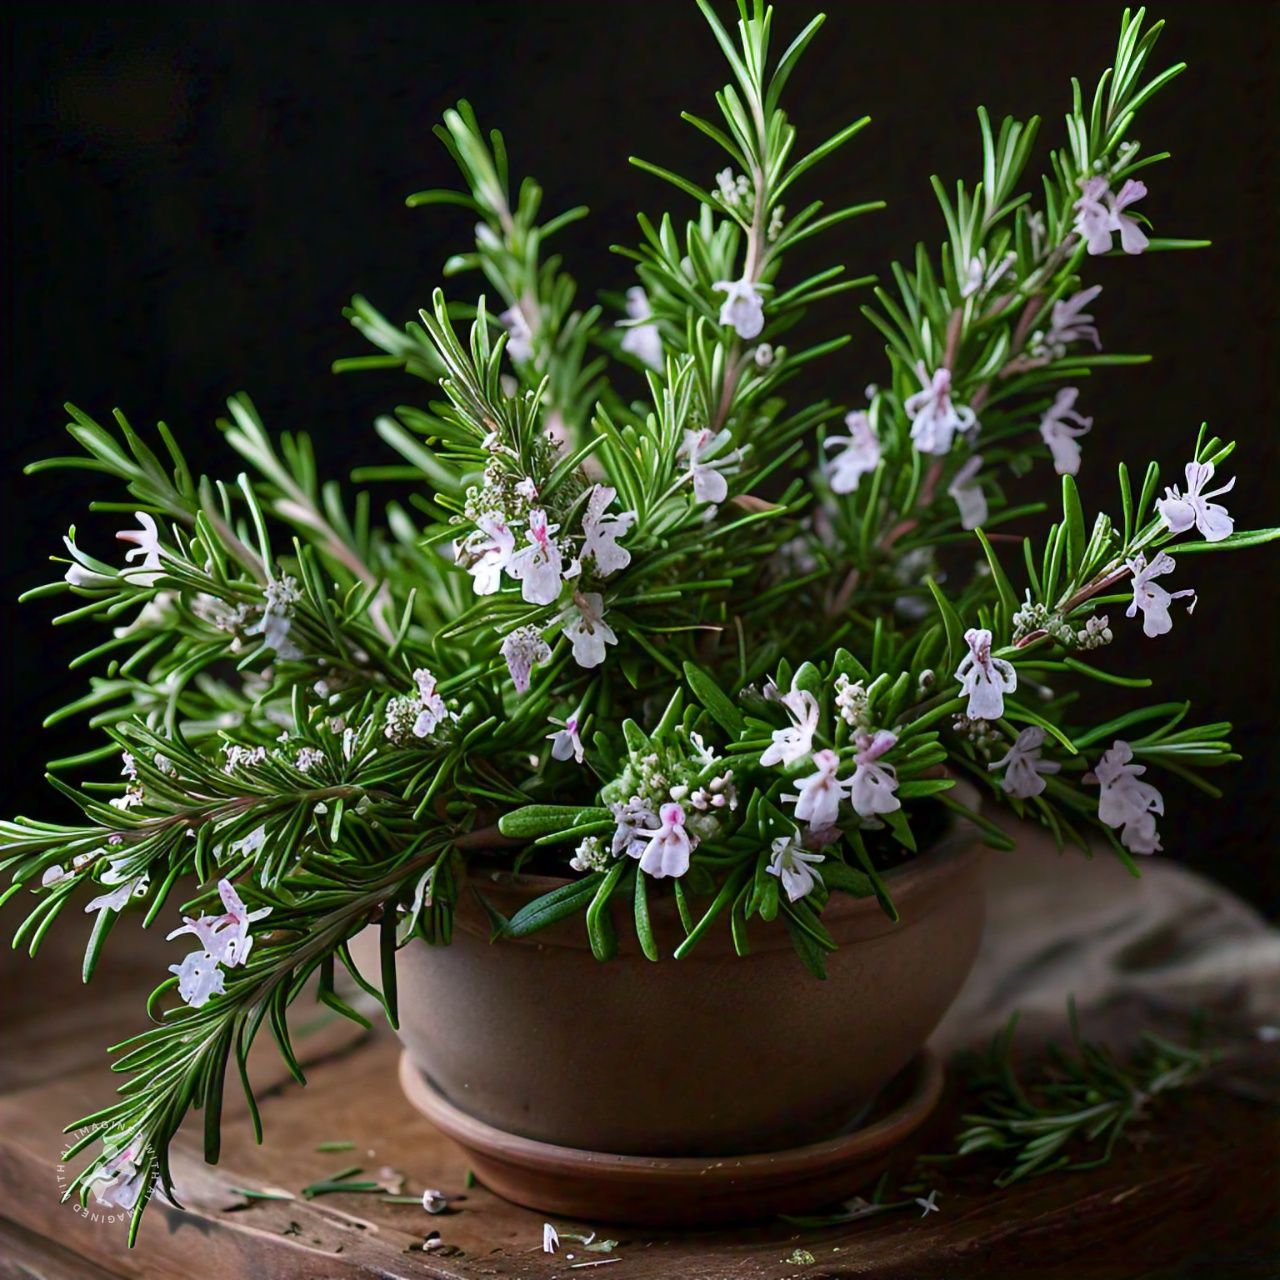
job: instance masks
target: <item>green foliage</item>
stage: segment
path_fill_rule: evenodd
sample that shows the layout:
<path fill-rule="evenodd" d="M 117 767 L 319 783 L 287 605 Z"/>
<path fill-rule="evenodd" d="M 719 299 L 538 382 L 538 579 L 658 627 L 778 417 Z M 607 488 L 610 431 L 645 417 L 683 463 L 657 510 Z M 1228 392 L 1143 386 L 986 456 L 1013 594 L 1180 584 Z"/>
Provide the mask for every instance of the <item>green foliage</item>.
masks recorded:
<path fill-rule="evenodd" d="M 1128 602 L 1135 572 L 1174 541 L 1151 462 L 1137 491 L 1123 465 L 1117 514 L 1088 517 L 1071 475 L 1062 476 L 1062 516 L 1042 532 L 1038 503 L 1012 504 L 1004 490 L 1046 457 L 1043 433 L 1068 379 L 1141 358 L 1096 352 L 1079 296 L 1089 258 L 1074 222 L 1083 179 L 1118 183 L 1149 164 L 1127 140 L 1133 116 L 1177 71 L 1146 73 L 1158 26 L 1126 12 L 1115 62 L 1088 100 L 1076 84 L 1065 139 L 1038 188 L 1026 179 L 1038 123 L 979 117 L 982 175 L 973 185 L 933 183 L 947 237 L 936 257 L 920 246 L 866 311 L 886 340 L 888 370 L 863 413 L 807 395 L 806 370 L 850 340 L 830 319 L 845 292 L 868 285 L 834 262 L 802 277 L 789 251 L 882 206 L 874 200 L 832 209 L 801 193 L 868 123 L 859 118 L 805 151 L 781 101 L 821 16 L 774 54 L 771 9 L 742 0 L 733 31 L 698 0 L 730 69 L 715 120 L 685 114 L 722 168 L 712 183 L 636 159 L 685 210 L 638 218 L 634 291 L 584 308 L 549 240 L 586 210 L 542 217 L 539 185 L 512 179 L 505 141 L 461 101 L 436 132 L 459 166 L 464 189 L 418 192 L 411 206 L 458 205 L 475 219 L 474 245 L 443 264 L 445 278 L 478 271 L 486 294 L 460 303 L 437 288 L 415 321 L 399 327 L 358 296 L 346 316 L 379 353 L 338 362 L 338 369 L 402 367 L 430 391 L 374 424 L 399 461 L 359 468 L 356 485 L 396 481 L 406 494 L 376 519 L 374 498 L 325 480 L 305 433 L 271 434 L 246 396 L 233 397 L 220 429 L 236 460 L 234 482 L 196 473 L 163 423 L 150 444 L 118 411 L 109 426 L 69 407 L 76 453 L 30 467 L 87 469 L 111 486 L 94 510 L 129 514 L 126 559 L 93 556 L 72 527 L 56 579 L 26 597 L 73 597 L 54 623 L 100 629 L 74 666 L 89 668 L 88 690 L 48 719 L 85 716 L 97 745 L 49 765 L 51 786 L 79 811 L 72 822 L 0 822 L 1 901 L 21 901 L 14 942 L 34 953 L 62 910 L 96 894 L 84 979 L 131 902 L 166 929 L 186 910 L 207 930 L 248 927 L 213 904 L 235 892 L 256 916 L 252 948 L 202 960 L 211 991 L 166 978 L 148 1002 L 154 1025 L 113 1052 L 126 1081 L 100 1121 L 102 1149 L 67 1192 L 85 1197 L 139 1140 L 156 1150 L 167 1186 L 167 1145 L 190 1108 L 204 1108 L 207 1154 L 216 1158 L 222 1082 L 232 1061 L 251 1100 L 244 1054 L 264 1023 L 297 1076 L 286 1011 L 305 992 L 358 1023 L 342 972 L 396 1020 L 395 950 L 414 941 L 448 944 L 460 898 L 476 886 L 496 940 L 578 920 L 602 962 L 631 928 L 648 960 L 666 962 L 652 913 L 670 895 L 681 925 L 676 958 L 726 928 L 739 956 L 762 931 L 787 929 L 801 963 L 818 979 L 834 942 L 822 916 L 833 894 L 872 898 L 895 920 L 893 869 L 964 817 L 993 845 L 1011 844 L 984 809 L 997 802 L 1044 822 L 1062 844 L 1104 837 L 1127 866 L 1144 834 L 1101 822 L 1095 768 L 1120 734 L 1139 764 L 1214 793 L 1201 772 L 1233 761 L 1225 724 L 1188 725 L 1183 701 L 1117 702 L 1106 724 L 1081 722 L 1074 700 L 1084 679 L 1136 691 L 1150 682 L 1108 670 L 1103 651 L 1121 628 L 1094 610 Z M 507 917 L 485 900 L 478 867 L 558 874 L 565 882 Z M 958 670 L 990 632 L 990 660 L 1017 673 L 997 713 L 976 714 Z M 1026 729 L 1042 732 L 1043 789 L 1010 789 L 1010 752 Z M 366 925 L 378 928 L 381 987 L 356 970 L 347 944 Z M 1278 531 L 1177 542 L 1178 553 L 1253 547 Z M 1202 432 L 1193 457 L 1220 469 L 1234 447 Z M 950 425 L 931 443 L 919 431 L 928 398 Z M 875 452 L 850 480 L 844 452 L 870 440 Z M 961 518 L 978 496 L 986 516 Z"/>

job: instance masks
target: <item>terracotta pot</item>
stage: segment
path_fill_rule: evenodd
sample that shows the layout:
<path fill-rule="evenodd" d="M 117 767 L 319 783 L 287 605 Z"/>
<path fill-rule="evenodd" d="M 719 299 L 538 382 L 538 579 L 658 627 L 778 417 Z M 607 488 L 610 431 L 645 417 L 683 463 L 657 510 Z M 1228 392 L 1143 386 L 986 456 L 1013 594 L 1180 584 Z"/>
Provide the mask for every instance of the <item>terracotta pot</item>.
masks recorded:
<path fill-rule="evenodd" d="M 750 922 L 748 957 L 734 954 L 727 924 L 715 927 L 686 958 L 649 962 L 638 949 L 628 903 L 614 905 L 620 953 L 607 964 L 593 959 L 581 917 L 569 917 L 530 939 L 489 942 L 490 926 L 469 887 L 463 887 L 451 946 L 410 943 L 397 955 L 401 1037 L 411 1060 L 446 1101 L 488 1125 L 525 1138 L 598 1152 L 663 1156 L 731 1155 L 779 1150 L 826 1139 L 847 1129 L 920 1048 L 958 992 L 978 949 L 984 914 L 982 855 L 971 826 L 959 824 L 929 852 L 887 875 L 902 920 L 891 924 L 874 900 L 835 894 L 822 919 L 841 947 L 827 957 L 828 980 L 819 982 L 800 964 L 783 923 Z M 563 880 L 496 873 L 469 883 L 507 916 Z M 668 957 L 683 936 L 672 898 L 651 893 L 649 909 L 662 954 Z"/>

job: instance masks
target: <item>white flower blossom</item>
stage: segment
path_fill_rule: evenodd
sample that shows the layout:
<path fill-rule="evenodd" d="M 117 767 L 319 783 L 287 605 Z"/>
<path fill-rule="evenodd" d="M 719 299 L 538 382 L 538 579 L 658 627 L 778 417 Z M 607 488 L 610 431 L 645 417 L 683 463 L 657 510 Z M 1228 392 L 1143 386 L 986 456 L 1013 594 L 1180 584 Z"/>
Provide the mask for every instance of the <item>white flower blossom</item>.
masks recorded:
<path fill-rule="evenodd" d="M 713 290 L 727 294 L 719 314 L 719 324 L 733 327 L 739 338 L 747 340 L 757 337 L 764 328 L 763 298 L 750 280 L 745 278 L 735 281 L 718 281 L 713 286 Z"/>
<path fill-rule="evenodd" d="M 788 766 L 811 754 L 820 713 L 819 700 L 811 693 L 793 686 L 791 691 L 779 698 L 792 722 L 788 727 L 773 731 L 771 744 L 765 750 L 760 759 L 761 764 L 767 766 L 781 765 Z"/>
<path fill-rule="evenodd" d="M 1139 254 L 1148 246 L 1148 238 L 1134 218 L 1123 214 L 1123 209 L 1147 196 L 1147 188 L 1142 181 L 1130 179 L 1125 182 L 1118 193 L 1110 193 L 1108 179 L 1097 175 L 1081 181 L 1082 195 L 1072 206 L 1076 210 L 1075 229 L 1085 239 L 1090 255 L 1104 254 L 1112 249 L 1112 234 L 1118 232 L 1124 253 Z"/>
<path fill-rule="evenodd" d="M 75 545 L 75 532 L 74 527 L 69 534 L 63 537 L 63 543 L 72 561 L 64 575 L 64 580 L 73 586 L 88 588 L 99 587 L 114 587 L 117 581 L 114 573 L 105 573 L 100 570 L 108 567 L 90 557 Z"/>
<path fill-rule="evenodd" d="M 522 584 L 522 598 L 528 603 L 544 605 L 553 603 L 559 596 L 564 575 L 562 553 L 553 536 L 560 526 L 548 525 L 545 511 L 539 508 L 532 508 L 528 516 L 527 545 L 512 555 L 506 566 L 508 574 Z"/>
<path fill-rule="evenodd" d="M 110 892 L 94 898 L 85 907 L 85 913 L 107 910 L 118 912 L 123 910 L 134 897 L 145 896 L 148 888 L 149 878 L 145 873 L 118 886 Z"/>
<path fill-rule="evenodd" d="M 708 427 L 697 431 L 686 429 L 676 457 L 688 460 L 695 501 L 702 503 L 720 504 L 727 497 L 728 487 L 725 475 L 735 472 L 742 455 L 740 450 L 733 450 L 719 457 L 715 456 L 732 437 L 726 428 L 715 434 Z"/>
<path fill-rule="evenodd" d="M 483 515 L 476 520 L 477 529 L 455 547 L 455 557 L 473 577 L 473 588 L 476 595 L 488 595 L 497 592 L 501 585 L 502 572 L 508 565 L 516 548 L 514 535 L 504 520 L 495 515 Z"/>
<path fill-rule="evenodd" d="M 250 831 L 247 835 L 231 843 L 228 851 L 230 855 L 244 857 L 251 857 L 257 854 L 265 844 L 266 834 L 265 825 L 259 825 Z"/>
<path fill-rule="evenodd" d="M 851 433 L 845 437 L 827 437 L 824 447 L 844 446 L 842 450 L 822 465 L 833 493 L 844 494 L 855 492 L 863 475 L 874 472 L 880 463 L 882 455 L 881 445 L 871 425 L 869 414 L 865 411 L 854 411 L 845 416 L 845 423 Z"/>
<path fill-rule="evenodd" d="M 543 1225 L 543 1251 L 549 1254 L 553 1254 L 559 1246 L 560 1242 L 558 1233 L 552 1224 L 548 1222 Z"/>
<path fill-rule="evenodd" d="M 1005 770 L 1001 785 L 1005 793 L 1015 798 L 1026 799 L 1039 795 L 1045 790 L 1046 784 L 1042 775 L 1059 773 L 1061 767 L 1060 763 L 1041 759 L 1041 752 L 1046 736 L 1045 730 L 1038 726 L 1031 726 L 1022 730 L 1005 755 L 989 764 L 988 771 Z"/>
<path fill-rule="evenodd" d="M 1014 692 L 1017 687 L 1016 671 L 1009 662 L 991 655 L 992 633 L 987 629 L 971 628 L 964 633 L 970 652 L 964 656 L 955 673 L 969 699 L 965 714 L 969 720 L 994 720 L 1004 716 L 1004 694 Z"/>
<path fill-rule="evenodd" d="M 977 477 L 982 465 L 982 456 L 974 454 L 959 468 L 948 487 L 947 493 L 955 502 L 959 512 L 962 529 L 971 530 L 980 526 L 986 522 L 989 512 L 987 497 Z"/>
<path fill-rule="evenodd" d="M 925 454 L 944 455 L 950 452 L 955 434 L 976 431 L 979 425 L 973 410 L 965 406 L 956 407 L 951 400 L 952 377 L 949 369 L 940 366 L 931 376 L 922 361 L 916 367 L 923 389 L 909 397 L 903 406 L 912 423 L 911 438 L 916 449 Z"/>
<path fill-rule="evenodd" d="M 545 736 L 552 741 L 552 757 L 557 760 L 564 761 L 572 759 L 579 764 L 583 763 L 585 748 L 579 735 L 579 721 L 578 714 L 568 716 L 563 722 L 552 718 L 549 723 L 561 726 L 554 732 Z"/>
<path fill-rule="evenodd" d="M 573 658 L 581 666 L 590 670 L 605 661 L 606 646 L 618 643 L 616 634 L 604 620 L 603 598 L 599 593 L 574 591 L 574 603 L 564 616 L 563 633 L 571 642 Z"/>
<path fill-rule="evenodd" d="M 1189 597 L 1188 613 L 1193 612 L 1196 601 L 1196 591 L 1187 589 L 1171 593 L 1153 580 L 1157 577 L 1173 571 L 1177 563 L 1167 552 L 1159 551 L 1149 563 L 1142 552 L 1126 563 L 1133 576 L 1133 596 L 1125 615 L 1133 619 L 1142 610 L 1144 634 L 1152 638 L 1168 633 L 1173 627 L 1168 607 L 1174 599 Z"/>
<path fill-rule="evenodd" d="M 517 303 L 500 314 L 499 318 L 508 331 L 507 352 L 513 361 L 520 362 L 528 360 L 532 354 L 532 332 L 528 322 L 520 307 Z"/>
<path fill-rule="evenodd" d="M 927 1198 L 921 1197 L 915 1198 L 914 1203 L 923 1209 L 921 1217 L 927 1217 L 930 1212 L 940 1212 L 940 1209 L 936 1202 L 939 1192 L 935 1189 L 929 1192 Z"/>
<path fill-rule="evenodd" d="M 794 902 L 809 894 L 815 885 L 823 883 L 821 875 L 814 865 L 825 860 L 824 855 L 805 851 L 797 832 L 791 835 L 779 837 L 771 842 L 771 858 L 766 870 L 768 874 L 778 877 L 789 901 Z"/>
<path fill-rule="evenodd" d="M 606 513 L 616 496 L 616 489 L 598 484 L 591 489 L 582 523 L 584 538 L 581 554 L 582 559 L 593 558 L 599 575 L 608 576 L 625 568 L 631 561 L 631 551 L 618 545 L 617 539 L 627 533 L 637 518 L 635 511 L 626 511 L 619 514 Z"/>
<path fill-rule="evenodd" d="M 634 286 L 628 289 L 626 295 L 626 310 L 631 323 L 619 322 L 625 329 L 620 348 L 655 370 L 661 370 L 663 366 L 663 350 L 659 327 L 649 319 L 653 313 L 644 287 Z"/>
<path fill-rule="evenodd" d="M 879 764 L 878 759 L 897 744 L 897 735 L 882 729 L 874 734 L 858 733 L 855 739 L 855 771 L 848 784 L 851 803 L 861 817 L 868 818 L 899 810 L 902 804 L 895 794 L 898 784 L 894 766 Z"/>
<path fill-rule="evenodd" d="M 96 1202 L 106 1208 L 116 1208 L 127 1211 L 134 1208 L 145 1187 L 149 1167 L 147 1162 L 139 1163 L 143 1148 L 141 1137 L 135 1137 L 129 1144 L 111 1156 L 90 1179 L 88 1184 Z"/>
<path fill-rule="evenodd" d="M 835 752 L 826 748 L 813 754 L 813 763 L 816 767 L 815 773 L 799 780 L 799 794 L 782 798 L 794 802 L 796 819 L 809 822 L 811 830 L 826 830 L 835 826 L 841 801 L 845 796 L 848 785 L 837 778 L 839 759 Z"/>
<path fill-rule="evenodd" d="M 1078 388 L 1069 387 L 1060 389 L 1053 404 L 1042 417 L 1039 429 L 1042 439 L 1051 451 L 1056 474 L 1077 475 L 1081 460 L 1081 447 L 1076 440 L 1092 428 L 1093 418 L 1081 415 L 1075 408 L 1078 392 Z"/>
<path fill-rule="evenodd" d="M 41 881 L 41 887 L 47 887 L 69 879 L 72 873 L 67 872 L 61 864 L 53 864 L 46 868 L 42 874 Z"/>
<path fill-rule="evenodd" d="M 1186 463 L 1185 472 L 1187 489 L 1184 495 L 1177 487 L 1166 487 L 1166 496 L 1156 502 L 1158 514 L 1168 529 L 1176 534 L 1185 532 L 1194 526 L 1208 542 L 1223 541 L 1233 533 L 1234 522 L 1225 507 L 1207 500 L 1230 491 L 1236 482 L 1234 476 L 1225 486 L 1205 493 L 1204 488 L 1212 479 L 1215 470 L 1212 462 L 1192 462 Z"/>
<path fill-rule="evenodd" d="M 766 342 L 757 345 L 752 352 L 753 361 L 758 368 L 763 369 L 770 367 L 774 363 L 775 354 L 773 346 Z"/>
<path fill-rule="evenodd" d="M 529 688 L 533 667 L 549 660 L 553 652 L 536 626 L 528 625 L 514 630 L 505 637 L 500 647 L 500 652 L 507 664 L 517 694 L 524 694 Z"/>
<path fill-rule="evenodd" d="M 1091 775 L 1085 775 L 1085 782 L 1096 782 L 1100 787 L 1098 815 L 1100 821 L 1114 828 L 1121 828 L 1121 842 L 1133 853 L 1150 854 L 1161 850 L 1154 816 L 1164 814 L 1164 802 L 1160 791 L 1149 783 L 1141 781 L 1139 776 L 1146 772 L 1145 766 L 1132 763 L 1133 751 L 1127 742 L 1117 739 L 1101 759 Z"/>
<path fill-rule="evenodd" d="M 628 851 L 640 859 L 640 869 L 654 878 L 675 877 L 683 876 L 688 871 L 690 855 L 695 845 L 685 826 L 685 812 L 678 803 L 663 804 L 659 811 L 659 828 L 648 834 L 648 840 L 639 854 L 634 852 L 634 843 Z"/>
<path fill-rule="evenodd" d="M 169 966 L 169 971 L 179 978 L 178 986 L 180 998 L 193 1008 L 199 1009 L 205 1005 L 211 997 L 225 992 L 225 973 L 219 966 L 215 957 L 209 951 L 199 950 L 188 954 L 180 964 Z"/>
<path fill-rule="evenodd" d="M 120 531 L 116 535 L 118 540 L 134 544 L 133 549 L 125 553 L 125 560 L 131 564 L 138 556 L 143 557 L 140 564 L 121 570 L 121 576 L 134 585 L 150 588 L 163 574 L 159 533 L 155 519 L 146 512 L 134 512 L 141 529 Z"/>
<path fill-rule="evenodd" d="M 286 576 L 279 579 L 270 579 L 264 589 L 265 601 L 262 615 L 256 622 L 244 629 L 246 635 L 262 635 L 264 644 L 275 651 L 281 659 L 289 660 L 302 658 L 303 652 L 291 638 L 291 615 L 301 596 L 299 585 L 294 578 Z"/>

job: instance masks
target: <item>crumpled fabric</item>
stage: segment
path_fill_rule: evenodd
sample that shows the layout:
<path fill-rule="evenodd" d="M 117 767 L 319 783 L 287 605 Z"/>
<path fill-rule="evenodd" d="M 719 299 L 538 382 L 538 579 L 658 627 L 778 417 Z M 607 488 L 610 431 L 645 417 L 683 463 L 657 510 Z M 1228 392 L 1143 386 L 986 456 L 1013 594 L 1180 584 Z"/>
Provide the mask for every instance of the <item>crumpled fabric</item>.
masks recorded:
<path fill-rule="evenodd" d="M 1023 1048 L 1069 1037 L 1068 998 L 1074 996 L 1084 1035 L 1119 1049 L 1132 1044 L 1146 1030 L 1184 1043 L 1195 1011 L 1207 1013 L 1215 1031 L 1254 1040 L 1260 1027 L 1280 1026 L 1280 932 L 1227 889 L 1158 856 L 1137 859 L 1143 876 L 1135 880 L 1108 848 L 1098 849 L 1091 860 L 1069 847 L 1061 855 L 1042 828 L 1019 826 L 1017 850 L 988 852 L 988 921 L 981 950 L 965 987 L 929 1043 L 940 1054 L 985 1048 L 1016 1010 L 1019 1014 L 1017 1042 Z"/>

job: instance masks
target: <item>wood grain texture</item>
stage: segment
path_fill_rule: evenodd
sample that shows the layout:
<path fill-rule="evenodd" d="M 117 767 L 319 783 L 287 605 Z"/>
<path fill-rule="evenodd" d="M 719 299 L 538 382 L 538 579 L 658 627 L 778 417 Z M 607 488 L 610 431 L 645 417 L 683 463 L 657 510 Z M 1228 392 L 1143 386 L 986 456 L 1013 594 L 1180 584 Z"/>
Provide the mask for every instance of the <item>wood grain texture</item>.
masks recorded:
<path fill-rule="evenodd" d="M 1275 1231 L 1277 1134 L 1274 1081 L 1249 1071 L 1259 1101 L 1207 1086 L 1171 1099 L 1156 1112 L 1141 1143 L 1124 1145 L 1111 1165 L 1088 1174 L 1054 1176 L 995 1194 L 989 1165 L 936 1174 L 941 1212 L 922 1220 L 911 1210 L 840 1228 L 801 1231 L 779 1222 L 713 1233 L 601 1229 L 618 1240 L 617 1263 L 578 1271 L 575 1265 L 603 1259 L 567 1241 L 555 1258 L 541 1253 L 542 1216 L 506 1203 L 480 1187 L 466 1188 L 466 1157 L 411 1108 L 396 1085 L 397 1042 L 388 1034 L 363 1035 L 349 1024 L 297 1008 L 297 1046 L 310 1082 L 305 1090 L 288 1080 L 268 1041 L 251 1065 L 260 1086 L 267 1145 L 256 1147 L 244 1103 L 228 1088 L 221 1164 L 202 1163 L 198 1122 L 178 1137 L 173 1164 L 182 1207 L 151 1205 L 135 1250 L 126 1250 L 123 1227 L 86 1220 L 57 1198 L 62 1126 L 109 1099 L 113 1085 L 100 1046 L 138 1027 L 145 991 L 138 974 L 161 972 L 162 940 L 142 934 L 122 967 L 107 963 L 81 1002 L 29 998 L 30 963 L 7 956 L 0 971 L 3 992 L 25 990 L 22 1000 L 5 1001 L 0 1086 L 0 1276 L 228 1280 L 361 1280 L 372 1276 L 410 1280 L 546 1280 L 598 1274 L 642 1280 L 915 1280 L 919 1277 L 1044 1277 L 1268 1276 L 1280 1251 Z M 358 1194 L 248 1203 L 233 1187 L 299 1189 L 347 1164 L 401 1171 L 408 1191 L 436 1187 L 457 1198 L 444 1216 Z M 42 959 L 39 985 L 44 991 L 73 992 L 79 958 L 73 941 Z M 957 1110 L 952 1098 L 918 1142 L 923 1150 L 944 1150 Z M 317 1143 L 343 1140 L 357 1145 L 345 1153 L 316 1152 Z M 441 1247 L 423 1253 L 424 1236 L 438 1230 Z M 789 1261 L 797 1247 L 812 1253 L 813 1263 Z"/>

